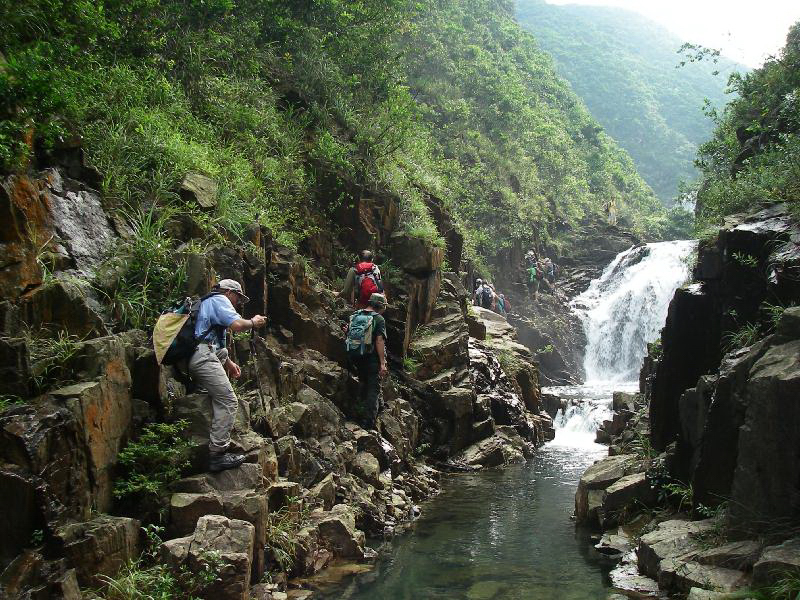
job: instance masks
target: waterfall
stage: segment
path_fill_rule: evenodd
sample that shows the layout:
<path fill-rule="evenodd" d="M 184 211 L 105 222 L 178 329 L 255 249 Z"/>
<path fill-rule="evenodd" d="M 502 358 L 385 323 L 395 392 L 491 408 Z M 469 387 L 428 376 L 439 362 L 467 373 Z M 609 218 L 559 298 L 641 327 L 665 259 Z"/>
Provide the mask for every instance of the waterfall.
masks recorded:
<path fill-rule="evenodd" d="M 619 254 L 606 268 L 598 279 L 593 280 L 586 291 L 572 300 L 571 305 L 582 321 L 587 340 L 584 363 L 586 381 L 585 385 L 548 388 L 544 390 L 568 400 L 567 409 L 559 411 L 554 422 L 557 434 L 553 444 L 574 447 L 594 447 L 594 434 L 601 422 L 611 418 L 611 398 L 614 391 L 635 392 L 638 388 L 638 374 L 649 343 L 656 340 L 665 321 L 669 304 L 676 289 L 689 278 L 689 259 L 696 247 L 696 241 L 675 241 L 649 244 L 632 248 Z"/>
<path fill-rule="evenodd" d="M 625 383 L 636 382 L 642 361 L 647 352 L 647 344 L 656 340 L 665 321 L 668 307 L 676 289 L 686 281 L 689 275 L 688 259 L 696 248 L 696 241 L 676 241 L 649 244 L 632 248 L 619 254 L 597 279 L 592 281 L 588 289 L 572 301 L 572 307 L 582 320 L 587 340 L 584 363 L 587 382 Z"/>

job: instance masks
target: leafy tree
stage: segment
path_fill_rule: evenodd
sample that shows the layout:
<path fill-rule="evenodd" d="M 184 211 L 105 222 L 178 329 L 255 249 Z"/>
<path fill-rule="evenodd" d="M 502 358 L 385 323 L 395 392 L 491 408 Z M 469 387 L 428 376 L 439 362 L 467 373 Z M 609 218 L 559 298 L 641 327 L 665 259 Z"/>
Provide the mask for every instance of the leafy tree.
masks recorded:
<path fill-rule="evenodd" d="M 703 175 L 697 187 L 697 210 L 702 222 L 718 222 L 726 215 L 775 202 L 786 202 L 796 214 L 800 214 L 800 83 L 800 23 L 796 23 L 789 31 L 786 45 L 778 57 L 768 60 L 762 67 L 744 75 L 733 75 L 728 84 L 739 95 L 720 112 L 711 112 L 717 126 L 712 138 L 700 147 L 697 164 Z"/>

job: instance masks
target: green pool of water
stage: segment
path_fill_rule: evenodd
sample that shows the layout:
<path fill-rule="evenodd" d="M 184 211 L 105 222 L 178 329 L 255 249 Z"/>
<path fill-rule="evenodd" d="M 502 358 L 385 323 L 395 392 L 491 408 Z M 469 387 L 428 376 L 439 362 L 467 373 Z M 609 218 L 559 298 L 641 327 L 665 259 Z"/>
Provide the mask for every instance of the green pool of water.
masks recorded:
<path fill-rule="evenodd" d="M 471 600 L 598 600 L 606 598 L 609 588 L 607 577 L 610 566 L 596 554 L 587 540 L 588 534 L 576 529 L 570 518 L 574 508 L 574 494 L 578 479 L 586 467 L 606 454 L 606 449 L 584 439 L 546 445 L 531 462 L 503 469 L 451 476 L 444 482 L 442 493 L 423 507 L 423 514 L 410 533 L 398 537 L 383 550 L 375 570 L 351 579 L 321 595 L 323 599 L 384 600 L 466 599 Z"/>

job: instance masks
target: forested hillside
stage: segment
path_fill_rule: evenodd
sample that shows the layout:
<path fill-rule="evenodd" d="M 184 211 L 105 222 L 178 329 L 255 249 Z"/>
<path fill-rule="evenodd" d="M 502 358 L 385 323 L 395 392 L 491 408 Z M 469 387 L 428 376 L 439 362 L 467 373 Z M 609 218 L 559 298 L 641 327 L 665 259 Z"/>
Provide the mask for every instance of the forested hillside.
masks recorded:
<path fill-rule="evenodd" d="M 720 223 L 726 215 L 784 201 L 795 215 L 800 215 L 800 82 L 800 23 L 796 23 L 790 30 L 781 54 L 747 75 L 732 77 L 731 84 L 739 96 L 713 117 L 717 126 L 712 138 L 700 147 L 697 163 L 703 174 L 697 186 L 697 213 L 701 223 Z"/>
<path fill-rule="evenodd" d="M 265 0 L 240 4 L 231 0 L 194 1 L 72 2 L 53 0 L 0 4 L 0 39 L 4 53 L 1 79 L 0 138 L 4 171 L 24 169 L 51 149 L 79 136 L 91 163 L 99 170 L 103 194 L 134 224 L 170 211 L 185 211 L 176 190 L 185 172 L 199 171 L 220 182 L 220 201 L 214 212 L 194 215 L 210 237 L 220 226 L 235 232 L 256 217 L 274 229 L 283 241 L 295 245 L 330 222 L 326 217 L 358 187 L 401 197 L 405 227 L 416 236 L 436 238 L 425 200 L 434 196 L 455 213 L 473 257 L 486 263 L 511 243 L 553 242 L 556 230 L 569 233 L 587 216 L 601 213 L 610 195 L 618 196 L 624 222 L 653 237 L 663 235 L 668 224 L 651 191 L 637 175 L 629 158 L 594 122 L 577 96 L 554 73 L 548 59 L 514 21 L 512 3 L 446 0 L 365 2 Z"/>
<path fill-rule="evenodd" d="M 479 254 L 490 255 L 516 239 L 549 241 L 557 227 L 563 231 L 578 224 L 587 215 L 600 212 L 611 196 L 622 198 L 623 213 L 640 228 L 659 229 L 659 211 L 652 193 L 638 176 L 629 158 L 599 127 L 580 100 L 554 71 L 551 60 L 513 20 L 513 4 L 507 1 L 501 9 L 492 1 L 457 2 L 446 0 L 433 3 L 434 9 L 419 17 L 407 56 L 411 90 L 445 158 L 455 160 L 456 170 L 447 183 L 457 211 L 468 227 Z"/>
<path fill-rule="evenodd" d="M 553 56 L 559 73 L 567 78 L 589 108 L 592 114 L 633 158 L 639 171 L 663 202 L 669 204 L 675 198 L 680 180 L 689 181 L 698 177 L 692 164 L 697 148 L 711 133 L 714 124 L 703 112 L 705 98 L 717 109 L 730 99 L 725 93 L 728 75 L 735 69 L 743 68 L 722 58 L 715 64 L 709 62 L 689 62 L 678 51 L 683 42 L 661 26 L 635 13 L 617 8 L 573 5 L 558 6 L 548 4 L 543 0 L 519 0 L 517 14 L 522 26 L 533 32 L 542 48 Z M 677 68 L 683 60 L 686 64 Z"/>

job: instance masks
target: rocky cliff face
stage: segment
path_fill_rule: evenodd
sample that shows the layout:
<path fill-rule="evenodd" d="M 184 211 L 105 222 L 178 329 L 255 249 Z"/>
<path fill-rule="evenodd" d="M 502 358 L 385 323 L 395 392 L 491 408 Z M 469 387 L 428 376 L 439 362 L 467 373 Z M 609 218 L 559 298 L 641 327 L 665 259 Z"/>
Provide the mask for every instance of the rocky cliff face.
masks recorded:
<path fill-rule="evenodd" d="M 139 522 L 162 519 L 168 539 L 159 550 L 164 563 L 196 569 L 213 549 L 227 562 L 223 577 L 199 592 L 209 598 L 269 597 L 290 576 L 306 576 L 321 570 L 333 559 L 370 560 L 363 535 L 385 535 L 418 513 L 418 503 L 437 491 L 438 469 L 464 470 L 522 460 L 553 433 L 550 417 L 541 411 L 538 372 L 529 350 L 517 341 L 514 329 L 492 313 L 472 312 L 459 275 L 441 270 L 445 253 L 450 265 L 459 266 L 461 247 L 446 214 L 437 204 L 437 222 L 448 244 L 444 249 L 407 235 L 398 228 L 398 200 L 359 193 L 353 205 L 339 208 L 334 220 L 342 239 L 324 231 L 304 242 L 305 258 L 275 242 L 270 231 L 254 224 L 241 242 L 219 242 L 201 254 L 176 255 L 176 263 L 186 260 L 187 293 L 203 293 L 218 278 L 237 278 L 251 299 L 244 316 L 268 314 L 270 326 L 253 342 L 235 338 L 230 351 L 244 370 L 233 442 L 249 461 L 238 469 L 214 475 L 203 472 L 211 408 L 205 393 L 189 393 L 169 369 L 158 369 L 145 331 L 122 331 L 105 302 L 96 274 L 111 247 L 127 244 L 132 234 L 123 218 L 75 172 L 56 166 L 44 172 L 6 179 L 0 189 L 3 301 L 0 305 L 3 408 L 0 413 L 0 566 L 4 593 L 12 597 L 34 592 L 52 597 L 79 598 L 79 586 L 95 586 L 140 552 Z M 386 280 L 391 307 L 387 314 L 392 375 L 383 390 L 384 406 L 376 431 L 365 431 L 353 423 L 356 381 L 347 367 L 341 327 L 350 311 L 330 288 L 336 253 L 353 253 L 362 247 L 373 247 L 400 269 Z M 180 437 L 194 443 L 188 473 L 171 483 L 154 505 L 132 505 L 113 496 L 121 451 L 138 437 L 147 423 L 189 423 Z M 188 214 L 170 222 L 177 242 L 188 244 L 198 231 Z M 61 339 L 63 350 L 43 357 L 40 345 Z M 277 584 L 251 588 L 269 570 Z"/>
<path fill-rule="evenodd" d="M 796 474 L 783 471 L 783 467 L 792 468 L 797 438 L 792 407 L 786 403 L 800 372 L 796 353 L 798 308 L 791 308 L 800 301 L 800 229 L 780 206 L 748 216 L 732 219 L 716 238 L 701 244 L 694 274 L 696 282 L 676 293 L 662 337 L 663 355 L 655 368 L 650 407 L 653 445 L 661 450 L 676 441 L 675 476 L 693 483 L 695 503 L 712 507 L 729 500 L 732 523 L 748 523 L 744 529 L 765 533 L 771 523 L 797 520 L 795 496 L 799 485 Z"/>
<path fill-rule="evenodd" d="M 614 419 L 606 421 L 597 439 L 610 443 L 609 456 L 583 473 L 576 496 L 577 521 L 607 530 L 595 548 L 622 561 L 611 575 L 616 588 L 650 596 L 661 590 L 701 597 L 710 592 L 728 592 L 748 586 L 768 586 L 797 568 L 797 544 L 800 430 L 796 404 L 800 375 L 800 228 L 780 205 L 755 213 L 731 218 L 717 236 L 700 244 L 693 282 L 675 292 L 661 338 L 662 348 L 653 347 L 642 368 L 639 395 L 614 394 Z M 628 536 L 631 529 L 641 530 L 636 548 Z M 642 507 L 658 507 L 660 512 L 642 512 Z"/>
<path fill-rule="evenodd" d="M 504 292 L 514 307 L 508 320 L 516 327 L 520 341 L 531 351 L 538 364 L 543 385 L 568 385 L 584 381 L 583 353 L 586 343 L 585 333 L 580 320 L 569 306 L 570 300 L 587 289 L 592 279 L 599 277 L 605 268 L 619 253 L 642 242 L 635 235 L 600 220 L 589 220 L 581 225 L 581 229 L 570 233 L 570 244 L 560 251 L 554 248 L 542 248 L 542 253 L 551 257 L 559 267 L 559 274 L 555 286 L 542 285 L 535 300 L 526 284 L 528 277 L 523 267 L 525 250 L 517 245 L 501 253 L 495 260 L 497 275 L 497 289 Z"/>

